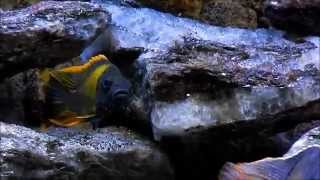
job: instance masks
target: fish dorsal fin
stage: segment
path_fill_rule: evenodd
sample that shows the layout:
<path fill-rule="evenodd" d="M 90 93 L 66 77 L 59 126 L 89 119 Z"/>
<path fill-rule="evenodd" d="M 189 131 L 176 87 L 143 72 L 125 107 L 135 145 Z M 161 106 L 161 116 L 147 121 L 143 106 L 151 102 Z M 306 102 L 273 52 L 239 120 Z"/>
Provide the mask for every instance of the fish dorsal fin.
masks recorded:
<path fill-rule="evenodd" d="M 100 62 L 109 63 L 109 61 L 106 56 L 100 54 L 100 55 L 95 56 L 90 58 L 87 63 L 86 63 L 82 65 L 73 66 L 64 68 L 60 70 L 59 71 L 67 73 L 82 73 L 86 71 L 91 67 L 96 64 Z"/>
<path fill-rule="evenodd" d="M 103 55 L 98 55 L 89 59 L 88 62 L 82 65 L 79 65 L 67 67 L 59 70 L 53 71 L 50 72 L 50 76 L 54 78 L 56 80 L 64 87 L 68 90 L 75 90 L 79 84 L 77 84 L 82 82 L 76 82 L 78 81 L 73 78 L 74 76 L 72 75 L 77 75 L 81 80 L 81 76 L 82 76 L 86 77 L 87 75 L 91 77 L 93 73 L 94 75 L 98 74 L 93 72 L 96 72 L 95 68 L 92 73 L 88 71 L 90 70 L 89 69 L 93 67 L 97 64 L 101 62 L 103 62 L 103 64 L 108 64 L 110 63 L 108 59 Z M 91 78 L 90 81 L 95 80 Z M 86 83 L 86 79 L 83 79 L 85 82 Z M 90 73 L 86 75 L 87 72 Z"/>

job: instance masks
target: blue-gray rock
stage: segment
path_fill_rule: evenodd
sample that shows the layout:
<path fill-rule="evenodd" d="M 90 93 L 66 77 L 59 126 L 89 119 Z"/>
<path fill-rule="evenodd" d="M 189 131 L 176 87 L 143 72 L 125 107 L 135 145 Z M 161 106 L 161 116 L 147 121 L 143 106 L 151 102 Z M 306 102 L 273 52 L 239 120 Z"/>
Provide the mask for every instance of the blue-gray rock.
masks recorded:
<path fill-rule="evenodd" d="M 279 155 L 277 143 L 271 138 L 277 134 L 288 131 L 300 123 L 319 119 L 320 91 L 319 37 L 308 37 L 301 43 L 293 42 L 284 38 L 284 32 L 264 29 L 252 30 L 211 26 L 189 19 L 176 17 L 172 15 L 145 8 L 133 8 L 117 6 L 111 3 L 106 3 L 102 6 L 112 14 L 112 25 L 110 29 L 116 42 L 114 52 L 105 52 L 109 54 L 120 52 L 124 49 L 144 49 L 133 65 L 128 77 L 134 82 L 134 91 L 137 98 L 136 106 L 141 119 L 151 123 L 154 136 L 169 154 L 179 178 L 194 178 L 207 179 L 212 178 L 225 161 L 252 160 L 270 155 Z M 122 58 L 114 62 L 128 62 L 128 59 Z M 135 125 L 140 121 L 130 121 Z"/>
<path fill-rule="evenodd" d="M 166 156 L 156 148 L 154 144 L 138 136 L 134 133 L 123 128 L 112 128 L 102 129 L 98 131 L 91 131 L 71 129 L 51 129 L 45 133 L 38 132 L 21 126 L 7 124 L 0 122 L 0 135 L 1 139 L 0 144 L 0 163 L 1 161 L 0 175 L 1 179 L 89 179 L 108 179 L 112 180 L 129 179 L 135 180 L 146 179 L 144 180 L 155 179 L 162 180 L 173 179 L 173 172 Z"/>
<path fill-rule="evenodd" d="M 320 98 L 320 76 L 319 37 L 307 37 L 303 43 L 292 42 L 283 38 L 284 32 L 262 29 L 252 30 L 211 26 L 193 20 L 177 17 L 145 8 L 139 9 L 119 6 L 108 3 L 102 5 L 112 15 L 112 24 L 111 31 L 115 40 L 115 51 L 125 49 L 140 48 L 144 50 L 135 63 L 135 73 L 130 77 L 141 77 L 141 83 L 137 82 L 138 91 L 149 103 L 144 104 L 149 113 L 156 139 L 160 139 L 162 135 L 182 134 L 186 131 L 203 126 L 208 127 L 255 119 L 283 112 L 292 108 L 297 108 Z"/>

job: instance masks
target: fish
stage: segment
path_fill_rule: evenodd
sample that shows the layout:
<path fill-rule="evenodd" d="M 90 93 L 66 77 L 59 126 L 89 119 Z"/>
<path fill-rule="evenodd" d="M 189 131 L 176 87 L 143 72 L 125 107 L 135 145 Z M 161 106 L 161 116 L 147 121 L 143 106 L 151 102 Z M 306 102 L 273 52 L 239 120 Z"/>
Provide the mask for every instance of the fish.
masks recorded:
<path fill-rule="evenodd" d="M 95 119 L 104 119 L 104 114 L 111 111 L 115 108 L 124 109 L 128 104 L 130 96 L 131 82 L 125 78 L 117 67 L 108 60 L 106 56 L 100 54 L 92 57 L 82 64 L 71 66 L 56 70 L 50 69 L 45 70 L 40 74 L 44 85 L 45 101 L 45 109 L 47 109 L 45 120 L 41 125 L 41 129 L 46 129 L 53 125 L 61 127 L 72 127 L 84 122 L 95 122 Z M 92 124 L 95 128 L 99 125 Z"/>
<path fill-rule="evenodd" d="M 229 162 L 224 165 L 220 173 L 219 178 L 221 180 L 271 180 L 303 180 L 320 179 L 320 146 L 312 146 L 302 151 L 289 157 L 269 158 L 265 158 L 265 159 L 249 163 L 244 163 L 234 164 Z"/>
<path fill-rule="evenodd" d="M 319 139 L 320 131 L 320 126 L 309 131 L 302 136 L 299 140 L 294 143 L 287 153 L 280 157 L 267 157 L 258 161 L 237 163 L 227 162 L 222 168 L 219 175 L 219 180 L 320 180 L 320 137 Z"/>

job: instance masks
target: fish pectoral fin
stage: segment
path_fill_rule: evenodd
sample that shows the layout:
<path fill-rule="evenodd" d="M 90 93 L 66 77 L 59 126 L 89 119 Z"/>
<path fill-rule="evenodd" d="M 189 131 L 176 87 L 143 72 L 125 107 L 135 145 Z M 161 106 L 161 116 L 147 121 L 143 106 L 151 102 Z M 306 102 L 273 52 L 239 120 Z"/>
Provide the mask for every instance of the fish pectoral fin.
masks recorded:
<path fill-rule="evenodd" d="M 48 121 L 53 124 L 61 127 L 71 127 L 79 124 L 86 121 L 87 120 L 83 118 L 71 117 L 67 117 L 69 118 L 57 119 L 49 119 Z"/>

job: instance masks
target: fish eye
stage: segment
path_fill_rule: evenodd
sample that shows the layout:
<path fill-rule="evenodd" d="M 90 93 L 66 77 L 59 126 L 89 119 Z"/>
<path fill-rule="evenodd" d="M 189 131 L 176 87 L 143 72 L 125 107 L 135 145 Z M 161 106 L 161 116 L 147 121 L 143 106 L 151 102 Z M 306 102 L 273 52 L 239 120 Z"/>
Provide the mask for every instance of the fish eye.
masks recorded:
<path fill-rule="evenodd" d="M 111 87 L 113 83 L 111 82 L 113 81 L 108 80 L 104 80 L 102 84 L 103 89 L 107 90 L 106 91 L 110 90 Z"/>

